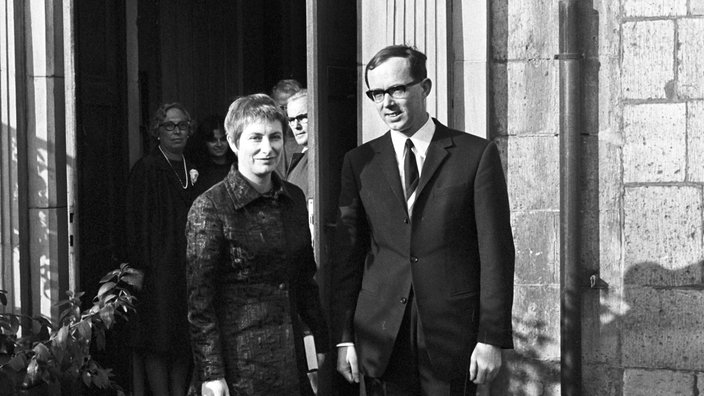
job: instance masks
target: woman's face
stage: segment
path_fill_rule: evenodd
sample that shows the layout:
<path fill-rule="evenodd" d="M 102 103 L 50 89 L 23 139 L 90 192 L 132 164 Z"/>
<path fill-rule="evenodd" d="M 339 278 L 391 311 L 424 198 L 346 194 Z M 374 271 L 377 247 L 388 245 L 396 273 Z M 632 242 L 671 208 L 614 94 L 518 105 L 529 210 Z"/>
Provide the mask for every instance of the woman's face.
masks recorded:
<path fill-rule="evenodd" d="M 256 120 L 245 126 L 236 146 L 231 143 L 231 147 L 238 157 L 238 170 L 247 178 L 252 179 L 265 177 L 269 174 L 274 171 L 278 163 L 283 146 L 283 127 L 280 121 Z"/>
<path fill-rule="evenodd" d="M 159 130 L 159 143 L 162 148 L 167 151 L 176 154 L 182 154 L 185 148 L 189 135 L 189 128 L 182 129 L 177 125 L 180 123 L 189 121 L 183 112 L 176 108 L 171 108 L 166 112 L 166 116 L 160 125 Z M 174 130 L 168 131 L 164 125 L 174 126 Z"/>
<path fill-rule="evenodd" d="M 206 145 L 208 152 L 209 156 L 213 158 L 221 158 L 225 156 L 229 147 L 227 141 L 226 136 L 223 130 L 219 129 L 213 130 L 213 135 L 210 140 L 206 141 Z"/>

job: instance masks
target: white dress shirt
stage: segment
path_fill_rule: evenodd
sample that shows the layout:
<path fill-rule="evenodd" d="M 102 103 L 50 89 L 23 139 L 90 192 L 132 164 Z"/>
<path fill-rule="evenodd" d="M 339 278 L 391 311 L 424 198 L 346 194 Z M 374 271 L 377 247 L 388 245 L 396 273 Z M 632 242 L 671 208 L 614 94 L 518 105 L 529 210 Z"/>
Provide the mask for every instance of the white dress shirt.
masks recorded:
<path fill-rule="evenodd" d="M 435 132 L 435 124 L 429 116 L 427 122 L 415 133 L 410 138 L 414 146 L 412 151 L 415 156 L 418 169 L 419 180 L 422 175 L 423 165 L 427 154 L 427 150 Z M 390 130 L 392 142 L 396 156 L 397 165 L 402 184 L 405 191 L 405 176 L 404 165 L 405 145 L 406 141 L 409 137 L 398 131 Z M 414 202 L 416 197 L 415 191 L 408 200 L 407 205 L 409 216 L 411 216 Z"/>

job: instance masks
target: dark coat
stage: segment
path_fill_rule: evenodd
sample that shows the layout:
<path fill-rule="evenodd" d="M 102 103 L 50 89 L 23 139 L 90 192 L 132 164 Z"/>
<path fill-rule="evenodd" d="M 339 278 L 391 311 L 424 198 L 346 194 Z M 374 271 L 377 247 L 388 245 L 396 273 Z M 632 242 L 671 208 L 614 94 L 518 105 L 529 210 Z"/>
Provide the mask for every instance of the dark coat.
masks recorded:
<path fill-rule="evenodd" d="M 176 353 L 187 357 L 191 349 L 188 344 L 185 271 L 186 265 L 185 251 L 186 247 L 185 231 L 186 217 L 193 198 L 193 187 L 189 180 L 187 189 L 183 189 L 180 181 L 174 171 L 183 172 L 183 168 L 173 169 L 157 148 L 137 162 L 131 170 L 127 192 L 126 221 L 129 260 L 132 266 L 145 272 L 142 291 L 138 293 L 136 317 L 130 319 L 133 337 L 133 345 L 138 348 L 161 353 Z M 187 170 L 192 169 L 187 161 Z"/>
<path fill-rule="evenodd" d="M 196 372 L 200 381 L 226 378 L 232 394 L 292 394 L 289 375 L 292 369 L 300 385 L 307 384 L 301 320 L 309 327 L 315 337 L 318 352 L 326 352 L 328 345 L 327 328 L 322 315 L 317 286 L 313 278 L 316 269 L 311 242 L 304 196 L 298 188 L 273 174 L 274 192 L 271 197 L 259 194 L 234 167 L 224 181 L 217 184 L 196 199 L 188 215 L 187 235 L 188 245 L 188 305 L 190 328 Z M 286 361 L 289 350 L 295 361 Z"/>
<path fill-rule="evenodd" d="M 309 150 L 302 153 L 294 153 L 288 171 L 286 179 L 289 182 L 299 187 L 303 191 L 306 198 L 310 198 L 308 183 L 308 160 L 309 156 L 308 154 Z"/>
<path fill-rule="evenodd" d="M 494 143 L 459 131 L 451 130 L 436 121 L 436 130 L 428 149 L 412 214 L 409 218 L 390 133 L 346 153 L 342 172 L 337 245 L 332 271 L 332 343 L 355 342 L 363 373 L 377 378 L 384 373 L 401 323 L 412 285 L 419 317 L 432 366 L 440 378 L 451 379 L 465 374 L 476 341 L 506 348 L 512 348 L 511 313 L 513 290 L 514 250 L 505 180 L 498 151 Z"/>

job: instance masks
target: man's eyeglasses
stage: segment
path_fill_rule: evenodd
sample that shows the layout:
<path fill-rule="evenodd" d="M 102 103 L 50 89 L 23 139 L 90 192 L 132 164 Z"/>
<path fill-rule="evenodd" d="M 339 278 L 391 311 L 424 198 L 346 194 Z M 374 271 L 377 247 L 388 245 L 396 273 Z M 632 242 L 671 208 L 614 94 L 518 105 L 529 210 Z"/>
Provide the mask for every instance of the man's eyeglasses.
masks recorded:
<path fill-rule="evenodd" d="M 306 113 L 293 117 L 289 117 L 288 120 L 289 124 L 295 124 L 297 120 L 300 123 L 304 123 L 308 121 L 308 117 L 307 113 Z"/>
<path fill-rule="evenodd" d="M 416 85 L 424 81 L 426 79 L 421 79 L 423 80 L 414 81 L 407 84 L 401 84 L 392 86 L 384 90 L 379 89 L 366 91 L 366 95 L 374 102 L 379 103 L 383 101 L 386 94 L 388 93 L 392 98 L 397 99 L 402 99 L 406 97 L 408 88 L 412 86 Z"/>
<path fill-rule="evenodd" d="M 190 122 L 186 121 L 182 121 L 178 123 L 176 123 L 169 121 L 170 122 L 165 122 L 160 124 L 159 126 L 162 127 L 167 131 L 173 131 L 177 128 L 181 131 L 185 131 L 189 129 L 190 125 Z"/>

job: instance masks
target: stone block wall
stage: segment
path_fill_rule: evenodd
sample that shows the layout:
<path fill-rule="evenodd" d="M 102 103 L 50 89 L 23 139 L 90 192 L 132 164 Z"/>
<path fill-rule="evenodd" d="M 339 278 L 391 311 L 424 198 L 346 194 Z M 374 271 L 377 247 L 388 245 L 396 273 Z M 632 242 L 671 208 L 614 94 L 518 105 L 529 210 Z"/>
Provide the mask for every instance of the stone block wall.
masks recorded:
<path fill-rule="evenodd" d="M 584 54 L 583 75 L 581 209 L 583 216 L 581 255 L 584 276 L 582 329 L 584 395 L 700 395 L 704 387 L 704 161 L 704 61 L 704 0 L 590 0 L 580 3 L 581 39 Z M 492 394 L 551 395 L 560 394 L 559 191 L 559 65 L 553 58 L 559 51 L 559 1 L 498 0 L 491 3 L 490 124 L 493 138 L 500 143 L 508 182 L 517 255 L 515 282 L 514 318 L 516 349 L 507 354 L 508 364 L 492 387 Z M 598 274 L 606 288 L 588 289 L 588 275 Z"/>
<path fill-rule="evenodd" d="M 559 258 L 559 66 L 553 58 L 557 52 L 558 22 L 557 2 L 544 0 L 534 1 L 491 1 L 491 28 L 490 113 L 491 137 L 500 143 L 506 173 L 516 250 L 515 292 L 513 313 L 515 350 L 506 354 L 506 367 L 492 386 L 491 394 L 534 395 L 559 394 L 560 324 Z"/>

